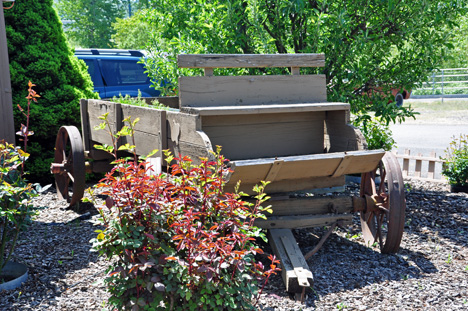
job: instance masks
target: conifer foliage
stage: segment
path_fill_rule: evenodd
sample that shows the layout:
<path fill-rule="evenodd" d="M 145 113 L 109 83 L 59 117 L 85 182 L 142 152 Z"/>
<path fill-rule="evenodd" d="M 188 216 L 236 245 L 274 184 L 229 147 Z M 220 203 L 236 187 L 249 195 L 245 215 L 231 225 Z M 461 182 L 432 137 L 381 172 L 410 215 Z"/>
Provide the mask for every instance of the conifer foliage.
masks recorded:
<path fill-rule="evenodd" d="M 53 179 L 48 169 L 53 159 L 55 139 L 59 127 L 63 125 L 80 125 L 79 102 L 80 98 L 97 98 L 90 78 L 84 63 L 75 57 L 64 36 L 61 23 L 52 5 L 53 0 L 33 1 L 18 0 L 13 8 L 5 11 L 5 21 L 9 55 L 12 92 L 14 106 L 26 103 L 25 86 L 31 81 L 37 85 L 36 90 L 41 97 L 37 104 L 31 105 L 31 122 L 34 126 L 35 137 L 29 143 L 29 150 L 32 160 L 27 169 L 30 173 L 27 179 L 42 183 L 48 183 Z M 18 109 L 15 109 L 15 127 L 24 122 L 23 117 Z"/>

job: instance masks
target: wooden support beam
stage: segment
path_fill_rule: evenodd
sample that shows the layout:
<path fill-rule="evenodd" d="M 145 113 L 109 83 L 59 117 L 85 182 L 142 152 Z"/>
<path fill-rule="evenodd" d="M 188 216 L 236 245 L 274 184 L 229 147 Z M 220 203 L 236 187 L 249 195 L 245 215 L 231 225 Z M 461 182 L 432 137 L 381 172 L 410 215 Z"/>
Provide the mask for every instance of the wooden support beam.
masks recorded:
<path fill-rule="evenodd" d="M 318 227 L 331 225 L 336 222 L 342 222 L 343 225 L 348 225 L 352 223 L 352 214 L 329 214 L 327 215 L 303 215 L 281 216 L 272 216 L 267 218 L 266 220 L 262 219 L 258 219 L 255 221 L 255 225 L 262 228 L 269 229 L 274 229 L 278 228 L 283 229 L 288 229 L 293 228 L 297 229 L 301 228 Z"/>
<path fill-rule="evenodd" d="M 302 293 L 304 288 L 312 286 L 313 282 L 313 276 L 303 255 L 297 244 L 297 243 L 290 229 L 273 229 L 269 231 L 269 240 L 273 250 L 277 257 L 280 261 L 282 266 L 282 277 L 286 287 L 286 291 L 293 293 Z"/>
<path fill-rule="evenodd" d="M 268 181 L 273 182 L 281 168 L 281 167 L 284 162 L 284 160 L 280 159 L 281 160 L 276 160 L 273 162 L 271 167 L 268 173 L 264 179 L 266 181 Z"/>

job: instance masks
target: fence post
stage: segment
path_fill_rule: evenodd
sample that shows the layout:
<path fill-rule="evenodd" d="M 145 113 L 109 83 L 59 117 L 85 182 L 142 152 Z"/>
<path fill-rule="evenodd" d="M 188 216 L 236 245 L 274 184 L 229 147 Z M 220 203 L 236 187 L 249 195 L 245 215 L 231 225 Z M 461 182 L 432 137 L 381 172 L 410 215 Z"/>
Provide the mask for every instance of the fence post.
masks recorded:
<path fill-rule="evenodd" d="M 432 73 L 432 95 L 435 95 L 435 70 L 433 70 Z"/>

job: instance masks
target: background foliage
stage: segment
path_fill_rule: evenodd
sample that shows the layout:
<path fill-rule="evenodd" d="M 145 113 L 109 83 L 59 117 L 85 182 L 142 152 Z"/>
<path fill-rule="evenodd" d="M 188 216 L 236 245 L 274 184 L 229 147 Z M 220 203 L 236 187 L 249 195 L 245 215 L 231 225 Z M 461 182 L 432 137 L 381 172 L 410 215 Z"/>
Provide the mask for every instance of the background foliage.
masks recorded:
<path fill-rule="evenodd" d="M 450 41 L 451 32 L 468 9 L 465 1 L 449 0 L 435 0 L 408 2 L 397 0 L 338 1 L 320 0 L 315 1 L 303 0 L 272 0 L 190 1 L 186 0 L 174 1 L 152 0 L 150 5 L 151 9 L 145 14 L 151 30 L 151 39 L 146 45 L 156 59 L 147 65 L 153 78 L 172 80 L 173 85 L 177 84 L 176 78 L 181 72 L 176 68 L 175 57 L 177 53 L 326 53 L 326 65 L 323 71 L 327 77 L 329 100 L 351 102 L 353 113 L 372 111 L 386 123 L 398 121 L 413 115 L 409 107 L 396 107 L 387 96 L 392 88 L 409 89 L 426 80 L 430 70 L 440 65 L 448 49 L 452 48 Z M 140 21 L 135 19 L 133 26 L 121 27 L 118 33 L 128 33 Z"/>
<path fill-rule="evenodd" d="M 75 58 L 64 36 L 58 16 L 52 6 L 52 0 L 43 1 L 17 1 L 13 8 L 5 11 L 5 20 L 8 45 L 13 101 L 15 105 L 20 104 L 25 106 L 27 93 L 26 89 L 29 80 L 37 85 L 35 89 L 41 97 L 38 102 L 31 105 L 30 121 L 35 135 L 30 139 L 28 150 L 31 156 L 27 169 L 30 173 L 28 179 L 47 184 L 53 180 L 49 170 L 53 157 L 55 140 L 59 127 L 63 125 L 73 125 L 80 126 L 79 98 L 96 98 L 90 78 L 83 62 Z M 25 122 L 22 114 L 15 108 L 15 121 L 16 127 Z"/>
<path fill-rule="evenodd" d="M 152 0 L 57 0 L 53 2 L 64 24 L 65 33 L 70 44 L 75 47 L 86 48 L 111 48 L 115 46 L 112 36 L 119 30 L 112 27 L 112 23 L 116 22 L 116 20 L 131 16 L 139 10 L 150 7 Z M 140 30 L 144 30 L 139 28 L 132 31 L 134 35 L 141 35 Z M 131 38 L 119 38 L 126 40 Z M 136 46 L 131 49 L 139 49 Z"/>

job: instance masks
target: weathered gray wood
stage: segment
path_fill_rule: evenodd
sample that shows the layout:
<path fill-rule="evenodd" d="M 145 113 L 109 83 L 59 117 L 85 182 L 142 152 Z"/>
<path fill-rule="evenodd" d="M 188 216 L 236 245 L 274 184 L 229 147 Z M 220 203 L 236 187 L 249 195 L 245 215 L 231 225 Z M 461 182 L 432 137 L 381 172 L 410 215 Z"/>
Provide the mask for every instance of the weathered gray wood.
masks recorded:
<path fill-rule="evenodd" d="M 325 75 L 304 75 L 260 76 L 213 76 L 191 77 L 179 77 L 179 94 L 181 107 L 219 106 L 248 105 L 289 104 L 300 103 L 323 102 L 327 101 L 326 84 Z"/>
<path fill-rule="evenodd" d="M 279 216 L 272 216 L 267 218 L 266 220 L 262 219 L 258 219 L 255 221 L 255 225 L 261 228 L 268 229 L 277 229 L 290 228 L 288 229 L 297 228 L 295 229 L 303 228 L 318 227 L 330 225 L 336 222 L 340 222 L 344 225 L 348 225 L 352 223 L 352 214 L 329 214 L 325 215 L 301 215 Z"/>
<path fill-rule="evenodd" d="M 180 155 L 185 156 L 190 156 L 196 163 L 200 157 L 210 158 L 213 155 L 209 152 L 213 150 L 211 142 L 208 136 L 202 131 L 201 126 L 200 116 L 187 114 L 186 113 L 178 112 L 168 111 L 166 115 L 167 120 L 166 124 L 167 128 L 167 133 L 168 141 L 167 139 L 168 149 L 176 156 Z"/>
<path fill-rule="evenodd" d="M 7 43 L 5 29 L 4 13 L 2 8 L 0 11 L 0 140 L 4 139 L 11 144 L 15 144 L 15 129 L 13 115 L 12 92 L 11 86 L 9 64 Z"/>
<path fill-rule="evenodd" d="M 267 217 L 274 216 L 299 215 L 315 215 L 333 213 L 343 214 L 344 213 L 351 213 L 353 210 L 353 204 L 351 196 L 335 196 L 333 197 L 315 197 L 293 198 L 282 200 L 270 200 L 266 202 L 272 206 L 273 213 L 266 215 Z"/>
<path fill-rule="evenodd" d="M 184 54 L 178 55 L 178 66 L 181 68 L 254 68 L 277 67 L 323 67 L 325 64 L 325 54 L 319 54 L 305 53 L 303 54 Z"/>
<path fill-rule="evenodd" d="M 95 130 L 94 128 L 100 124 L 105 121 L 99 119 L 99 117 L 108 112 L 108 118 L 111 130 L 114 135 L 119 129 L 117 124 L 115 124 L 116 116 L 117 112 L 115 111 L 120 109 L 120 104 L 118 104 L 111 102 L 100 100 L 89 99 L 87 108 L 89 125 L 89 138 L 90 140 L 99 144 L 103 144 L 112 145 L 112 140 L 108 132 L 108 129 L 102 130 Z"/>
<path fill-rule="evenodd" d="M 322 153 L 324 147 L 323 137 L 324 125 L 323 127 L 324 112 L 320 112 L 287 113 L 279 114 L 239 115 L 213 116 L 202 118 L 202 129 L 210 139 L 213 146 L 219 145 L 223 147 L 223 153 L 229 160 L 238 160 L 271 157 L 278 157 L 302 154 L 313 154 Z"/>
<path fill-rule="evenodd" d="M 350 105 L 346 103 L 332 102 L 322 102 L 318 103 L 300 103 L 282 104 L 260 105 L 224 106 L 202 107 L 183 107 L 182 112 L 204 116 L 214 116 L 237 115 L 262 114 L 289 113 L 306 112 L 333 111 L 337 110 L 342 111 L 344 115 L 350 109 Z"/>
<path fill-rule="evenodd" d="M 122 113 L 121 118 L 124 119 L 131 117 L 132 122 L 138 118 L 140 120 L 135 124 L 134 135 L 136 150 L 137 154 L 147 156 L 153 149 L 159 149 L 155 156 L 160 157 L 162 156 L 162 150 L 167 149 L 166 128 L 166 111 L 150 108 L 127 105 L 121 105 Z M 133 145 L 132 137 L 127 136 L 120 139 L 121 145 L 126 143 Z"/>
<path fill-rule="evenodd" d="M 293 182 L 314 177 L 328 177 L 334 175 L 343 157 L 348 156 L 350 163 L 342 172 L 343 174 L 350 174 L 368 172 L 376 168 L 385 151 L 381 150 L 370 150 L 368 151 L 362 151 L 340 152 L 328 154 L 316 154 L 300 156 L 295 156 L 233 161 L 235 165 L 234 173 L 231 176 L 231 180 L 234 182 L 240 179 L 243 183 L 254 184 L 265 179 L 274 161 L 280 159 L 284 161 L 275 179 L 275 183 L 281 180 L 287 180 Z"/>
<path fill-rule="evenodd" d="M 281 263 L 281 272 L 283 280 L 286 286 L 286 291 L 293 293 L 301 293 L 304 287 L 309 287 L 313 285 L 313 277 L 312 273 L 309 269 L 308 265 L 302 254 L 290 229 L 271 229 L 269 232 L 269 240 L 274 252 L 278 257 Z"/>
<path fill-rule="evenodd" d="M 345 184 L 345 176 L 335 177 L 336 178 L 328 177 L 311 177 L 295 179 L 276 180 L 268 185 L 266 189 L 266 193 L 280 193 L 307 190 L 341 187 Z M 237 182 L 241 179 L 240 190 L 250 195 L 255 195 L 256 193 L 252 190 L 255 185 L 259 183 L 262 178 L 257 178 L 255 183 L 253 180 L 248 182 L 244 179 L 231 178 L 225 188 L 226 192 L 233 192 Z"/>
<path fill-rule="evenodd" d="M 91 150 L 91 144 L 89 132 L 90 132 L 89 124 L 88 111 L 88 100 L 86 99 L 81 99 L 80 102 L 80 110 L 82 135 L 83 145 L 85 152 Z"/>
<path fill-rule="evenodd" d="M 328 110 L 325 119 L 325 131 L 328 138 L 328 144 L 327 148 L 328 152 L 338 152 L 345 151 L 364 150 L 365 140 L 359 131 L 351 125 L 349 125 L 349 110 L 342 110 L 336 111 Z"/>

